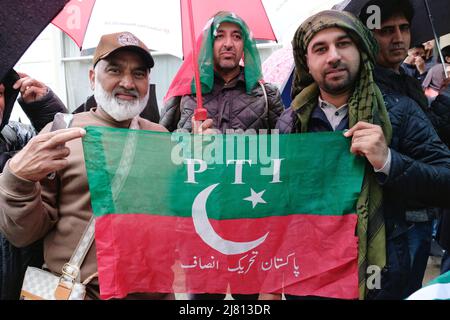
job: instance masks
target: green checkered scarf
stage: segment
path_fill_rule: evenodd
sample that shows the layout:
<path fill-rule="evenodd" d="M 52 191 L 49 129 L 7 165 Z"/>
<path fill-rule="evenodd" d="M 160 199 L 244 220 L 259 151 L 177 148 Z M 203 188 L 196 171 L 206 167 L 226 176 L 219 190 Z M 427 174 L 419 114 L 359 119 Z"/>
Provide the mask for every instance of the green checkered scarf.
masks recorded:
<path fill-rule="evenodd" d="M 319 89 L 308 72 L 306 60 L 307 47 L 311 40 L 319 31 L 329 28 L 336 27 L 345 30 L 359 47 L 361 55 L 361 69 L 360 76 L 356 83 L 354 92 L 349 101 L 349 127 L 353 126 L 360 121 L 377 124 L 382 127 L 388 145 L 392 135 L 392 128 L 380 89 L 375 85 L 373 77 L 373 67 L 378 48 L 377 43 L 368 29 L 354 16 L 345 12 L 329 10 L 317 14 L 311 17 L 302 24 L 297 31 L 292 42 L 296 69 L 292 92 L 293 97 L 292 108 L 296 111 L 299 118 L 302 132 L 306 132 L 308 128 L 308 122 L 312 113 L 318 102 Z M 364 299 L 367 292 L 366 287 L 367 267 L 373 265 L 383 268 L 386 263 L 386 245 L 384 219 L 381 208 L 382 202 L 382 189 L 376 180 L 373 168 L 368 164 L 366 168 L 364 180 L 360 196 L 357 202 L 358 223 L 356 232 L 359 240 L 358 258 L 360 299 Z"/>
<path fill-rule="evenodd" d="M 208 93 L 212 91 L 214 83 L 214 60 L 213 49 L 215 37 L 217 30 L 222 23 L 227 22 L 235 24 L 239 26 L 242 32 L 242 36 L 244 44 L 244 72 L 246 84 L 246 89 L 247 93 L 250 93 L 258 83 L 258 81 L 262 78 L 261 63 L 259 53 L 256 47 L 256 43 L 250 30 L 245 22 L 235 14 L 230 12 L 220 12 L 209 22 L 209 26 L 204 30 L 202 44 L 198 60 L 200 72 L 200 77 L 202 88 L 202 93 Z M 194 81 L 191 86 L 193 94 L 196 92 Z"/>

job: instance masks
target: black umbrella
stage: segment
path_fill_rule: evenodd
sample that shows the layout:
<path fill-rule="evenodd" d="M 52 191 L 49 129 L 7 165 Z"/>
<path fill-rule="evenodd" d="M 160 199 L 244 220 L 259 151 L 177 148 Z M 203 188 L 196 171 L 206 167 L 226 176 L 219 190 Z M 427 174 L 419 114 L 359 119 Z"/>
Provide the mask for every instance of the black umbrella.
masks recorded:
<path fill-rule="evenodd" d="M 411 38 L 412 44 L 416 44 L 423 43 L 430 40 L 435 39 L 438 51 L 441 56 L 441 51 L 438 37 L 450 33 L 450 5 L 449 0 L 409 0 L 414 9 L 414 16 L 411 25 Z M 336 9 L 343 10 L 359 15 L 362 8 L 371 0 L 346 0 L 335 6 Z M 381 0 L 386 2 L 390 2 L 390 0 Z M 440 61 L 444 61 L 442 57 Z"/>
<path fill-rule="evenodd" d="M 0 82 L 6 74 L 17 62 L 27 49 L 43 30 L 62 9 L 69 0 L 24 0 L 20 1 L 0 0 Z"/>

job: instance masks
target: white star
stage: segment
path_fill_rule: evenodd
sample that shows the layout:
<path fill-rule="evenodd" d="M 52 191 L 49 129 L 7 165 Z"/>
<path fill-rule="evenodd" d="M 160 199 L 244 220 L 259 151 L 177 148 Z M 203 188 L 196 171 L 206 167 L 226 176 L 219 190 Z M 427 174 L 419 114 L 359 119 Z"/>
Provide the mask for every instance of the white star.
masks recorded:
<path fill-rule="evenodd" d="M 244 199 L 243 200 L 252 202 L 253 209 L 255 208 L 258 203 L 266 204 L 267 202 L 262 199 L 262 197 L 266 190 L 260 191 L 262 192 L 256 193 L 251 187 L 251 196 Z"/>

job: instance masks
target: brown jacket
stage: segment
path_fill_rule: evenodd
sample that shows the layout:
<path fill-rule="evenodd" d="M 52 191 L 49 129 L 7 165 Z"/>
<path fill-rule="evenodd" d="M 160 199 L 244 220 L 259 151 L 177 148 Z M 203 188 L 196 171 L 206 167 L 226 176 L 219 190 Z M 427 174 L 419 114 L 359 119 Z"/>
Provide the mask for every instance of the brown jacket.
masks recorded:
<path fill-rule="evenodd" d="M 56 176 L 53 180 L 45 179 L 38 183 L 24 180 L 12 174 L 7 165 L 0 179 L 0 230 L 15 246 L 25 246 L 44 236 L 44 258 L 48 268 L 56 274 L 60 274 L 64 264 L 68 262 L 89 220 L 92 215 L 92 211 L 81 139 L 76 139 L 65 144 L 72 151 L 68 158 L 69 164 L 65 169 L 58 171 Z M 106 118 L 96 110 L 74 115 L 72 127 L 100 126 L 119 127 L 119 123 Z M 81 282 L 97 271 L 95 241 L 81 266 Z M 167 131 L 164 127 L 139 118 L 139 129 L 158 131 Z M 50 131 L 51 123 L 41 131 L 46 132 Z"/>

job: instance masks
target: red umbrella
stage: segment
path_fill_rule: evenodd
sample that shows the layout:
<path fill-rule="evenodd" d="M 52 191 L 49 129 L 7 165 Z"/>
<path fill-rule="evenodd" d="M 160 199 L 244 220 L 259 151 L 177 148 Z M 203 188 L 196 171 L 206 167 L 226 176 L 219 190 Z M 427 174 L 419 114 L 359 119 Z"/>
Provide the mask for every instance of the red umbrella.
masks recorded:
<path fill-rule="evenodd" d="M 198 73 L 196 47 L 192 45 L 200 35 L 205 24 L 215 13 L 222 10 L 233 11 L 245 20 L 253 32 L 254 37 L 258 39 L 276 40 L 274 33 L 261 0 L 167 0 L 163 1 L 157 0 L 128 0 L 124 2 L 120 0 L 71 0 L 53 23 L 66 33 L 77 43 L 80 48 L 94 47 L 98 42 L 102 34 L 125 31 L 130 31 L 142 40 L 149 48 L 173 54 L 179 56 L 183 55 L 187 57 L 191 52 L 194 66 L 197 90 L 200 98 L 201 91 Z M 206 118 L 206 112 L 202 107 L 201 97 L 198 102 L 199 107 L 196 112 L 203 110 L 198 119 Z M 176 49 L 182 46 L 182 50 Z"/>

